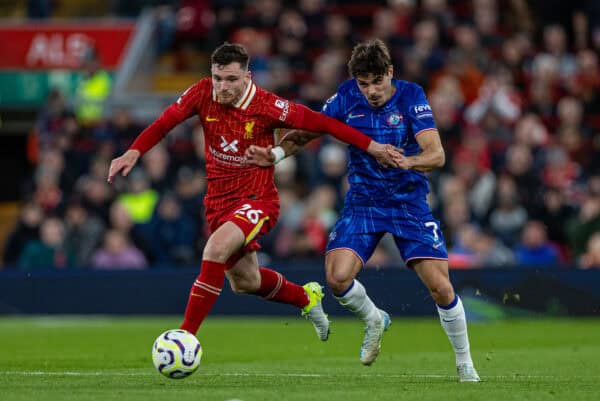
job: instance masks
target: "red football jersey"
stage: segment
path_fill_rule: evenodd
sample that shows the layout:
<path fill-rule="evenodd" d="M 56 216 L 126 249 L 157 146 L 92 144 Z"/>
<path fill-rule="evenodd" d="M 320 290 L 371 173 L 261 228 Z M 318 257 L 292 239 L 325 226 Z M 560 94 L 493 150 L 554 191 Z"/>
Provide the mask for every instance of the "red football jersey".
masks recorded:
<path fill-rule="evenodd" d="M 201 80 L 186 90 L 170 109 L 176 112 L 179 122 L 196 114 L 200 117 L 205 137 L 206 169 L 208 187 L 205 202 L 207 208 L 220 210 L 237 205 L 241 199 L 253 199 L 276 200 L 278 196 L 273 177 L 274 169 L 243 164 L 245 150 L 252 144 L 264 147 L 275 144 L 275 128 L 297 126 L 298 110 L 296 105 L 258 87 L 251 81 L 238 103 L 233 106 L 224 105 L 217 102 L 210 77 Z"/>

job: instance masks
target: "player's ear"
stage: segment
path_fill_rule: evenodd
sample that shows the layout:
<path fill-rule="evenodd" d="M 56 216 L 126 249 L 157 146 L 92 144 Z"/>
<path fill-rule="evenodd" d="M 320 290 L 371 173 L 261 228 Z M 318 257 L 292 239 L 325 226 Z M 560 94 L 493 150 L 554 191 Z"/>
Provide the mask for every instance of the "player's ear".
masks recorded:
<path fill-rule="evenodd" d="M 388 68 L 388 76 L 394 77 L 393 76 L 393 65 L 390 65 Z"/>
<path fill-rule="evenodd" d="M 252 78 L 252 74 L 250 70 L 247 70 L 245 74 L 245 80 L 250 80 Z"/>

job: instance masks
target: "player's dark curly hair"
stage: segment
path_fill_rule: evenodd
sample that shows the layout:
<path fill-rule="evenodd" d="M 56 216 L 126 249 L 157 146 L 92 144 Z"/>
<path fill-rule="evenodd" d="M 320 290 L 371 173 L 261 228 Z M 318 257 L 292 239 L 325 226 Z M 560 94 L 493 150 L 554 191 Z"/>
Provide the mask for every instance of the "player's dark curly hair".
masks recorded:
<path fill-rule="evenodd" d="M 227 65 L 231 63 L 236 62 L 240 63 L 242 69 L 247 68 L 249 60 L 249 56 L 244 46 L 240 44 L 230 43 L 225 42 L 225 43 L 215 49 L 211 56 L 211 64 L 222 65 Z"/>
<path fill-rule="evenodd" d="M 352 77 L 363 76 L 370 74 L 376 76 L 381 75 L 385 75 L 388 71 L 389 66 L 392 65 L 390 54 L 388 49 L 384 42 L 379 39 L 372 40 L 360 43 L 353 48 L 352 54 L 348 64 L 348 68 L 349 72 Z"/>

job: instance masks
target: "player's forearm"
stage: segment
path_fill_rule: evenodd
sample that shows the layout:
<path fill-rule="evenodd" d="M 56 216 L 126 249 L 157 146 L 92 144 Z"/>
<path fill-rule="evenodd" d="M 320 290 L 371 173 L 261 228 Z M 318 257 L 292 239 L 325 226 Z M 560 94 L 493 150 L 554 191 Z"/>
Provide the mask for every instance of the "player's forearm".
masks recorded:
<path fill-rule="evenodd" d="M 295 154 L 304 146 L 309 142 L 314 139 L 321 136 L 321 133 L 316 133 L 307 131 L 299 130 L 291 130 L 284 136 L 279 145 L 285 152 L 285 157 L 290 156 Z"/>
<path fill-rule="evenodd" d="M 362 150 L 367 151 L 372 140 L 368 136 L 353 128 L 321 113 L 317 113 L 302 105 L 297 105 L 303 112 L 303 116 L 297 128 L 313 132 L 325 132 L 344 142 L 352 145 Z"/>
<path fill-rule="evenodd" d="M 183 120 L 179 113 L 173 105 L 171 105 L 156 120 L 140 133 L 129 149 L 136 150 L 142 155 L 162 140 L 167 133 Z"/>
<path fill-rule="evenodd" d="M 434 149 L 421 152 L 419 155 L 411 156 L 407 157 L 411 169 L 423 172 L 428 172 L 434 169 L 441 167 L 445 164 L 445 154 L 443 148 Z"/>

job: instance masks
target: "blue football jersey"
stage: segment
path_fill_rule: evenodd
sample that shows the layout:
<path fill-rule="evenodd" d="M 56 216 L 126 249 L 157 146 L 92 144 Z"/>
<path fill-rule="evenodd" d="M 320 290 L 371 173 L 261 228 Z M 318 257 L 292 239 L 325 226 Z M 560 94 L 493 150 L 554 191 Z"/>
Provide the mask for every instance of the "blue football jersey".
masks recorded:
<path fill-rule="evenodd" d="M 406 157 L 420 154 L 421 149 L 416 140 L 417 136 L 429 130 L 436 129 L 432 111 L 422 88 L 414 83 L 393 79 L 392 83 L 396 88 L 394 95 L 381 107 L 375 108 L 370 105 L 360 91 L 356 80 L 352 79 L 340 85 L 336 94 L 327 100 L 322 109 L 323 113 L 357 129 L 378 142 L 385 144 L 391 144 L 404 150 Z M 349 179 L 350 187 L 345 200 L 345 207 L 398 207 L 398 202 L 408 202 L 423 201 L 429 191 L 428 178 L 420 171 L 381 167 L 376 160 L 365 152 L 353 146 L 349 146 Z"/>

